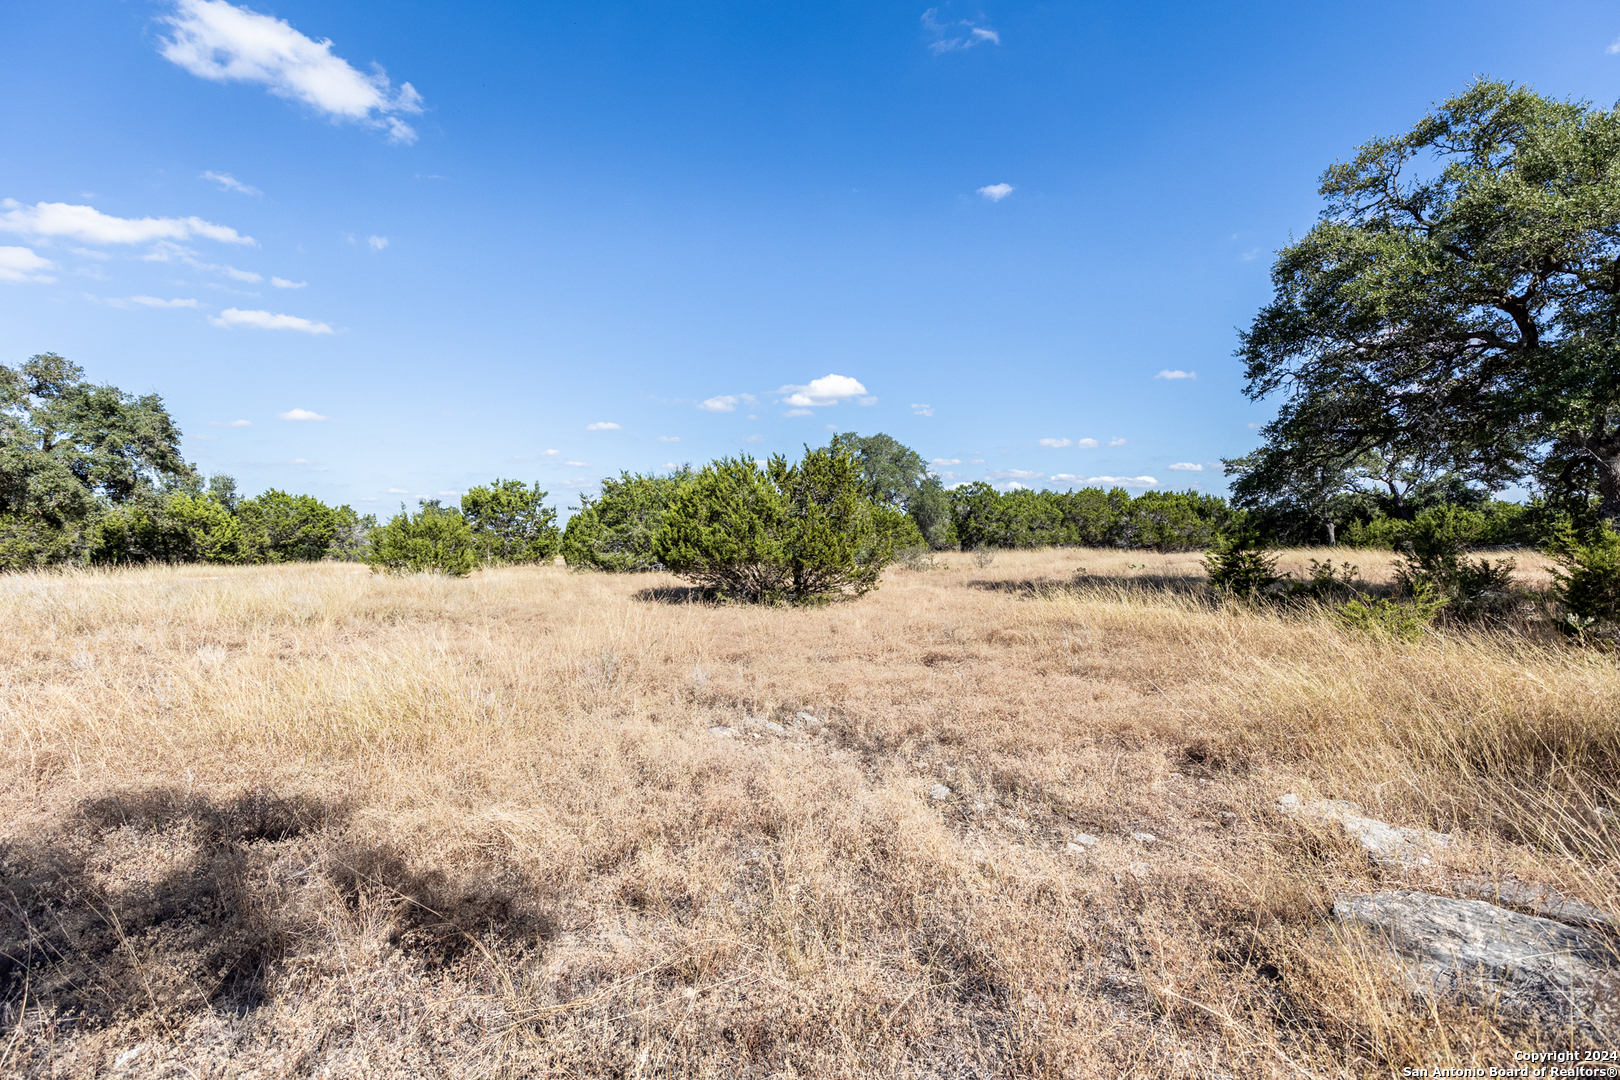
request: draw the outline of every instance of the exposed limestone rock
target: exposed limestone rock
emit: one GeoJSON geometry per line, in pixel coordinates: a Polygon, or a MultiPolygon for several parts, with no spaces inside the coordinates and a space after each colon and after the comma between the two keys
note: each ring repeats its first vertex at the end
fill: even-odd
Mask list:
{"type": "Polygon", "coordinates": [[[1428,830],[1394,826],[1361,814],[1359,805],[1343,800],[1318,800],[1302,801],[1297,795],[1289,794],[1280,798],[1276,806],[1279,811],[1337,825],[1352,839],[1362,846],[1374,861],[1387,865],[1431,866],[1435,850],[1448,844],[1450,837],[1428,830]]]}

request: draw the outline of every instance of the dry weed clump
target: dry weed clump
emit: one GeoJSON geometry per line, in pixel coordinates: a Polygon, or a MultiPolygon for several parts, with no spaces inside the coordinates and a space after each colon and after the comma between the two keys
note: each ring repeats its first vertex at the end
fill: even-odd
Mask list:
{"type": "MultiPolygon", "coordinates": [[[[804,611],[707,605],[665,577],[582,575],[551,567],[485,571],[465,580],[378,577],[340,565],[16,575],[0,578],[0,664],[2,1073],[23,1075],[442,1076],[1381,1076],[1408,1064],[1504,1065],[1516,1049],[1588,1037],[1480,1000],[1421,994],[1389,953],[1331,921],[1335,894],[1409,885],[1444,892],[1462,877],[1538,881],[1614,914],[1620,677],[1612,658],[1576,651],[1536,625],[1446,630],[1414,645],[1358,637],[1317,610],[1220,604],[1201,590],[1198,556],[1073,550],[938,558],[939,567],[891,570],[879,591],[857,602],[804,611]],[[1402,869],[1374,863],[1344,837],[1272,809],[1284,792],[1355,800],[1380,819],[1452,834],[1436,865],[1402,869]]],[[[1363,577],[1384,582],[1390,567],[1360,552],[1363,577]]],[[[1280,566],[1300,570],[1325,552],[1294,552],[1280,566]]]]}

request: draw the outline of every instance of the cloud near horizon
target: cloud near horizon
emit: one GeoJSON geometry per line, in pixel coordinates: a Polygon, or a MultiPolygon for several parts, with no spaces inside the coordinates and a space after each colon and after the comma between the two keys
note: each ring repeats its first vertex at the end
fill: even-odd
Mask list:
{"type": "Polygon", "coordinates": [[[287,421],[324,421],[329,418],[313,411],[300,408],[295,408],[279,414],[276,418],[287,421]]]}
{"type": "Polygon", "coordinates": [[[935,413],[933,406],[925,403],[912,403],[910,406],[915,416],[932,417],[935,413]]]}
{"type": "Polygon", "coordinates": [[[835,405],[841,401],[859,397],[863,398],[861,404],[874,404],[877,398],[864,399],[869,393],[862,383],[851,377],[835,374],[829,374],[803,385],[784,385],[777,392],[789,395],[782,399],[784,403],[797,408],[806,408],[835,405]]]}
{"type": "Polygon", "coordinates": [[[270,330],[290,330],[319,335],[333,333],[333,329],[327,324],[285,314],[277,314],[261,310],[242,310],[234,308],[226,308],[219,317],[209,320],[215,325],[227,329],[238,326],[270,330]]]}
{"type": "Polygon", "coordinates": [[[241,235],[231,228],[209,222],[197,217],[127,219],[104,214],[88,205],[40,202],[30,207],[8,198],[0,202],[0,230],[44,238],[66,238],[94,244],[132,244],[166,240],[173,241],[201,237],[224,243],[258,246],[252,237],[241,235]]]}
{"type": "Polygon", "coordinates": [[[1156,374],[1153,378],[1158,379],[1176,380],[1181,379],[1197,379],[1196,372],[1178,370],[1165,369],[1156,374]]]}
{"type": "Polygon", "coordinates": [[[1087,478],[1086,483],[1091,484],[1109,484],[1124,487],[1139,487],[1156,486],[1157,480],[1150,476],[1126,477],[1099,476],[1087,478]]]}
{"type": "Polygon", "coordinates": [[[1204,470],[1204,466],[1202,464],[1187,462],[1180,462],[1168,465],[1168,468],[1173,471],[1193,471],[1200,472],[1204,470]]]}
{"type": "Polygon", "coordinates": [[[417,140],[417,132],[397,114],[421,114],[423,98],[408,81],[395,89],[381,66],[374,64],[371,74],[364,74],[333,53],[331,39],[317,41],[292,28],[287,21],[230,4],[224,0],[177,0],[173,14],[165,17],[174,35],[162,41],[161,55],[193,75],[216,82],[249,82],[262,84],[277,96],[309,105],[333,121],[347,120],[386,130],[391,141],[408,144],[417,140]]]}
{"type": "Polygon", "coordinates": [[[590,431],[609,430],[621,430],[621,425],[614,422],[594,422],[586,425],[586,430],[590,431]]]}

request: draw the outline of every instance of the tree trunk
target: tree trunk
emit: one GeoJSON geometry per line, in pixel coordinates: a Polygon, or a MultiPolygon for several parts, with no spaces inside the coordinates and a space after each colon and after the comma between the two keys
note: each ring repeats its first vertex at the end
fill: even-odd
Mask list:
{"type": "Polygon", "coordinates": [[[1620,442],[1610,441],[1590,451],[1598,462],[1598,477],[1603,516],[1616,526],[1620,528],[1620,442]]]}
{"type": "Polygon", "coordinates": [[[1334,522],[1330,520],[1326,524],[1328,540],[1329,547],[1336,546],[1336,526],[1334,522]]]}

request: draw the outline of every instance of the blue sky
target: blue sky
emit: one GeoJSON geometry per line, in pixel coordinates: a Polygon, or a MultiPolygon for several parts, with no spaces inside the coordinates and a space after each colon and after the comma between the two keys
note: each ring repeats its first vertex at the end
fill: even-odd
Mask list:
{"type": "Polygon", "coordinates": [[[1312,225],[1319,172],[1362,140],[1399,131],[1479,73],[1609,105],[1620,95],[1620,10],[1601,3],[1118,4],[563,4],[172,0],[10,0],[0,7],[0,342],[6,364],[54,350],[124,390],[161,393],[185,432],[187,457],[255,492],[274,486],[380,512],[501,476],[540,481],[564,509],[604,474],[821,444],[832,430],[885,431],[921,451],[947,479],[1062,487],[1092,483],[1224,491],[1218,459],[1247,451],[1271,410],[1243,399],[1234,334],[1269,297],[1269,253],[1312,225]]]}

